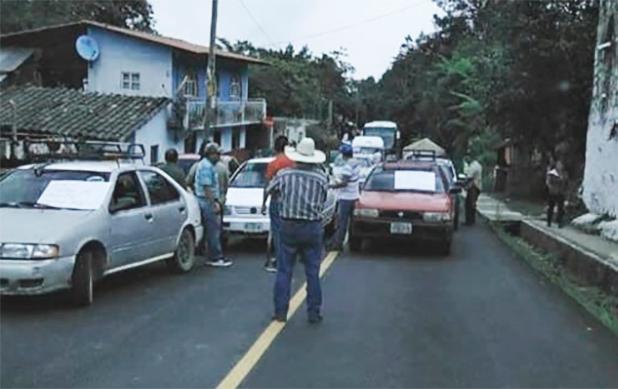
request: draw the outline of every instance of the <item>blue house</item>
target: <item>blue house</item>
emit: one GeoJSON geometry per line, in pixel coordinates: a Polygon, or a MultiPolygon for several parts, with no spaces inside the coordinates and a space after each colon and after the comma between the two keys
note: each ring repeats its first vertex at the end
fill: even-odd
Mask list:
{"type": "MultiPolygon", "coordinates": [[[[120,140],[142,143],[146,146],[151,162],[159,162],[166,148],[175,147],[181,152],[192,153],[205,138],[203,124],[206,90],[206,65],[209,51],[207,47],[172,38],[117,27],[90,21],[83,21],[64,25],[47,27],[0,36],[0,46],[34,49],[38,58],[39,84],[45,87],[61,86],[99,93],[168,98],[171,102],[168,107],[143,128],[120,140]],[[76,39],[85,34],[97,44],[99,54],[95,59],[88,61],[80,57],[75,48],[76,39]]],[[[258,59],[228,52],[216,50],[217,99],[215,113],[209,133],[211,138],[220,144],[226,152],[251,147],[247,138],[256,139],[268,137],[262,130],[262,123],[266,115],[266,101],[262,99],[248,99],[249,65],[265,65],[258,59]]]]}

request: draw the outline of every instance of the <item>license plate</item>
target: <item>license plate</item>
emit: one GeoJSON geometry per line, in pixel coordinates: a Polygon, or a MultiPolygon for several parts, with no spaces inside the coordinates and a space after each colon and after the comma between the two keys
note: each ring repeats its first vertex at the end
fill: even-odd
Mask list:
{"type": "Polygon", "coordinates": [[[251,233],[258,233],[263,232],[263,229],[261,224],[259,223],[245,223],[245,231],[251,233]]]}
{"type": "Polygon", "coordinates": [[[395,222],[390,224],[390,230],[391,234],[411,234],[412,232],[412,224],[410,223],[395,222]]]}

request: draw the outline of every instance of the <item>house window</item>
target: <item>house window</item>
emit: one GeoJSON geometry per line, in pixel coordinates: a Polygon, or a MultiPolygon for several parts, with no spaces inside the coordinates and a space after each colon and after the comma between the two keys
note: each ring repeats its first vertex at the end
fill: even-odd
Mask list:
{"type": "Polygon", "coordinates": [[[140,88],[140,73],[130,72],[123,72],[121,73],[122,81],[122,89],[135,90],[139,90],[140,88]]]}
{"type": "Polygon", "coordinates": [[[232,99],[239,100],[241,97],[242,93],[242,89],[241,80],[239,76],[234,74],[231,78],[230,85],[230,98],[232,99]]]}
{"type": "Polygon", "coordinates": [[[240,130],[239,128],[236,128],[232,129],[232,148],[233,150],[237,150],[240,149],[240,130]]]}
{"type": "Polygon", "coordinates": [[[158,145],[154,145],[150,147],[150,163],[153,164],[153,165],[157,163],[159,158],[158,159],[159,147],[158,145]]]}
{"type": "Polygon", "coordinates": [[[191,72],[186,74],[186,80],[184,86],[184,95],[187,96],[194,96],[192,97],[198,96],[198,89],[197,78],[195,74],[191,72]]]}

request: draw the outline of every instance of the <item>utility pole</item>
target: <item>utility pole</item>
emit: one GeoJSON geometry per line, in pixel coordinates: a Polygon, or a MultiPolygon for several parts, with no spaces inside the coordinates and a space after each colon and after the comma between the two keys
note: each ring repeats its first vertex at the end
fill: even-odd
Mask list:
{"type": "Polygon", "coordinates": [[[206,97],[204,113],[204,133],[207,140],[210,135],[210,126],[214,121],[216,102],[216,92],[217,84],[216,86],[215,65],[216,28],[217,20],[217,6],[218,0],[212,0],[211,25],[209,51],[207,64],[206,97]]]}

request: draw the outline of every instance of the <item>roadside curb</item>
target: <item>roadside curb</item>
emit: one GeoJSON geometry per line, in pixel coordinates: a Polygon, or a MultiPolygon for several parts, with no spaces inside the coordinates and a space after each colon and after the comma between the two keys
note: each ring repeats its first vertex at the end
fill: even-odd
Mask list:
{"type": "MultiPolygon", "coordinates": [[[[596,286],[611,296],[618,297],[618,266],[610,260],[599,255],[556,234],[552,234],[536,225],[532,220],[522,218],[518,223],[518,235],[525,241],[535,247],[549,253],[554,253],[561,263],[578,282],[585,286],[596,286]]],[[[478,213],[482,219],[489,223],[501,224],[500,220],[495,220],[479,209],[478,213]]]]}

